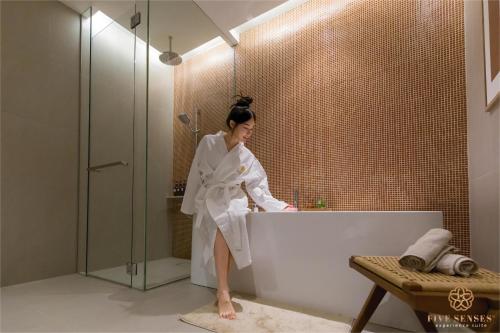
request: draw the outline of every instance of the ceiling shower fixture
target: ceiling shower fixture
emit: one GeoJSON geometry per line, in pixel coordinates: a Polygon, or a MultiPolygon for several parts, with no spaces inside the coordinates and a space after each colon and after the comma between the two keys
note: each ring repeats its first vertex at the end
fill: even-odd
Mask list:
{"type": "Polygon", "coordinates": [[[175,66],[181,64],[183,58],[176,53],[172,51],[172,36],[169,36],[169,51],[165,52],[164,52],[159,56],[159,60],[163,63],[169,65],[175,66]]]}

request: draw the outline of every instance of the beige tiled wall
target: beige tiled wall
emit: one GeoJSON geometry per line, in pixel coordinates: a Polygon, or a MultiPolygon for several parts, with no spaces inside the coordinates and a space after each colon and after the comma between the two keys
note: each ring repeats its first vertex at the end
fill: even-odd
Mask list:
{"type": "MultiPolygon", "coordinates": [[[[422,0],[388,1],[384,0],[328,1],[311,0],[292,10],[241,34],[239,44],[235,49],[236,90],[255,97],[253,107],[257,114],[257,123],[254,135],[247,145],[262,163],[268,174],[271,191],[277,198],[292,202],[294,189],[298,190],[301,209],[323,196],[330,210],[438,210],[444,212],[444,226],[454,234],[452,241],[465,254],[469,254],[468,194],[463,2],[455,0],[422,0]]],[[[177,161],[175,177],[187,177],[189,162],[177,161]]],[[[227,107],[217,108],[214,120],[226,115],[227,107]]],[[[176,87],[182,83],[176,71],[176,87]]],[[[176,145],[178,153],[186,147],[176,145]]],[[[216,126],[207,132],[215,132],[220,128],[216,126]]],[[[175,132],[176,138],[186,134],[175,132]]],[[[225,100],[222,106],[231,104],[225,100]]]]}
{"type": "Polygon", "coordinates": [[[57,1],[0,1],[1,13],[1,42],[2,46],[1,61],[2,73],[1,126],[1,150],[2,160],[1,185],[2,199],[1,222],[1,287],[73,273],[77,266],[78,169],[79,109],[79,46],[80,18],[76,13],[57,1]]]}

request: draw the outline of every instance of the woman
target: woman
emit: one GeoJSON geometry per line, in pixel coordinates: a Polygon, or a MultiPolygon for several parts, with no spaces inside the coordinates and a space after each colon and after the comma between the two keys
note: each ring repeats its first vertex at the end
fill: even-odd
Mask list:
{"type": "Polygon", "coordinates": [[[246,223],[246,215],[249,211],[247,197],[239,185],[244,182],[248,193],[257,204],[267,211],[296,210],[293,206],[274,198],[269,191],[267,176],[262,166],[250,150],[244,146],[252,134],[256,119],[254,111],[250,109],[252,97],[242,97],[234,104],[226,120],[229,132],[220,131],[216,134],[204,135],[198,146],[190,170],[181,208],[182,212],[190,215],[195,213],[195,225],[203,240],[203,262],[211,274],[217,277],[217,300],[220,318],[235,319],[236,315],[230,299],[228,279],[231,257],[235,261],[237,268],[241,269],[251,264],[251,260],[246,223]]]}

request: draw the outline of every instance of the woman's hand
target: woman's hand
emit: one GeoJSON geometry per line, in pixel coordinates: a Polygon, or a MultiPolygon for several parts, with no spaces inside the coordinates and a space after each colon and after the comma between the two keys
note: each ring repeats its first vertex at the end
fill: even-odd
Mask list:
{"type": "Polygon", "coordinates": [[[283,209],[285,211],[298,211],[298,208],[294,207],[294,206],[290,204],[283,209]]]}

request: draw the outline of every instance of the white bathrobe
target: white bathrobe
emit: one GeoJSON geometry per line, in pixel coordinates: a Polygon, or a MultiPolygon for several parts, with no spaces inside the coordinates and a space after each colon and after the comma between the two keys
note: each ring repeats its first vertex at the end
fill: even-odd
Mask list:
{"type": "Polygon", "coordinates": [[[240,186],[244,181],[248,193],[256,203],[266,211],[281,211],[287,206],[286,202],[275,199],[269,191],[267,177],[265,171],[260,163],[249,149],[241,142],[228,151],[224,138],[224,132],[220,131],[216,134],[209,134],[204,136],[198,146],[190,170],[180,212],[190,215],[194,214],[194,222],[195,232],[199,232],[203,242],[203,263],[210,273],[215,276],[214,245],[218,225],[226,241],[238,269],[248,266],[252,262],[250,252],[246,222],[246,215],[250,210],[248,206],[248,198],[240,186]]]}

